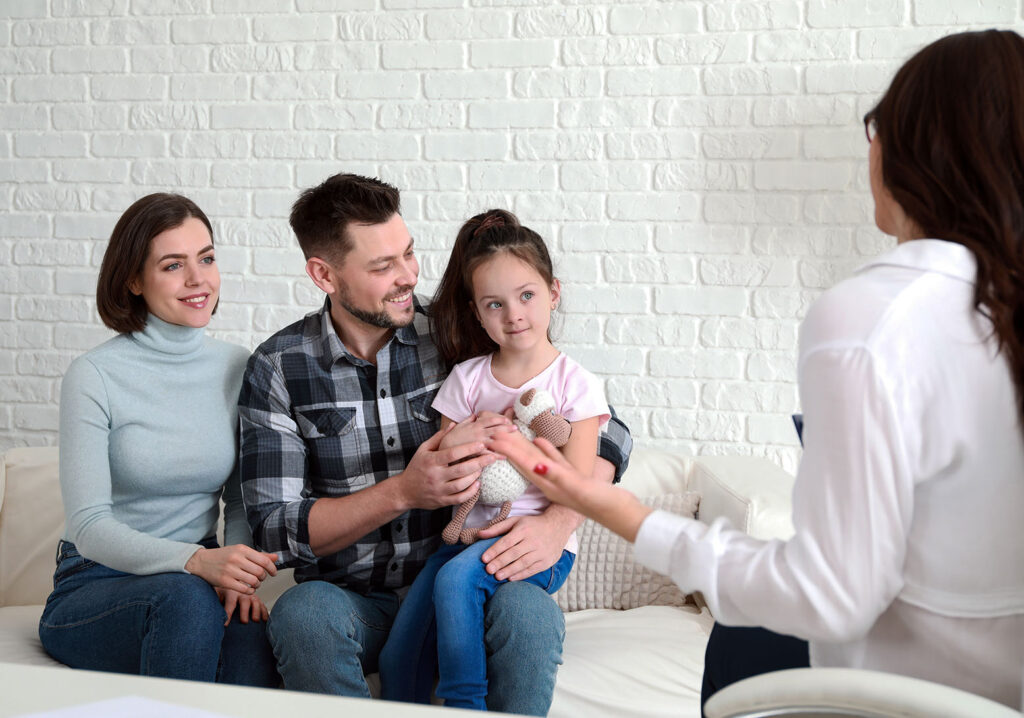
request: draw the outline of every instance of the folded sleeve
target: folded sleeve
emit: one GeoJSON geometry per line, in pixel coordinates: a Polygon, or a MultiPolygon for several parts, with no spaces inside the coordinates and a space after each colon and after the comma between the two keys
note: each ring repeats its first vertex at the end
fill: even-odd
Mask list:
{"type": "Polygon", "coordinates": [[[249,525],[257,549],[278,554],[278,564],[286,567],[311,563],[317,560],[309,544],[308,517],[315,499],[306,496],[307,448],[290,411],[291,402],[280,368],[266,355],[257,350],[249,360],[243,379],[239,398],[240,448],[239,465],[241,492],[249,525]]]}

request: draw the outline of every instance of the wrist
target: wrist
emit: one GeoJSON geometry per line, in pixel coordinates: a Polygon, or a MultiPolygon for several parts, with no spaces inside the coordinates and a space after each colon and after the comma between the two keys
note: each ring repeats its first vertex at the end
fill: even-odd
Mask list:
{"type": "Polygon", "coordinates": [[[585,519],[583,515],[564,505],[551,503],[542,515],[555,528],[565,534],[566,539],[580,526],[585,519]]]}
{"type": "Polygon", "coordinates": [[[184,570],[191,574],[198,575],[198,569],[201,561],[200,554],[207,550],[203,547],[199,547],[189,558],[184,565],[184,570]]]}
{"type": "Polygon", "coordinates": [[[412,499],[407,493],[405,489],[406,485],[406,470],[392,476],[389,480],[378,485],[383,490],[387,492],[388,496],[388,503],[391,507],[392,511],[401,514],[416,508],[412,499]]]}

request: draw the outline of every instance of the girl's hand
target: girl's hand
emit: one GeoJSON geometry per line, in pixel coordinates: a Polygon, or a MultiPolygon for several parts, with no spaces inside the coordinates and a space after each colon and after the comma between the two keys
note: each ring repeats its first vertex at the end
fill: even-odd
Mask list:
{"type": "Polygon", "coordinates": [[[257,622],[267,621],[269,617],[269,612],[266,606],[258,596],[241,594],[235,591],[219,588],[214,589],[225,609],[226,617],[224,625],[228,625],[237,606],[239,620],[244,624],[248,623],[250,619],[257,622]]]}
{"type": "Polygon", "coordinates": [[[484,443],[492,451],[505,457],[530,481],[538,487],[552,502],[561,504],[581,513],[587,513],[579,501],[594,489],[594,483],[580,473],[551,443],[539,437],[533,444],[518,432],[497,434],[484,443]],[[540,472],[542,466],[544,473],[540,472]]]}
{"type": "Polygon", "coordinates": [[[503,415],[490,412],[483,412],[476,416],[472,416],[456,424],[442,439],[440,448],[445,449],[463,444],[476,443],[480,442],[499,432],[507,432],[516,430],[511,421],[503,415]]]}
{"type": "Polygon", "coordinates": [[[240,543],[222,548],[212,549],[201,548],[192,555],[185,565],[185,570],[204,579],[215,588],[231,590],[242,594],[251,595],[267,576],[276,575],[277,571],[274,561],[278,558],[276,554],[264,553],[240,543]]]}

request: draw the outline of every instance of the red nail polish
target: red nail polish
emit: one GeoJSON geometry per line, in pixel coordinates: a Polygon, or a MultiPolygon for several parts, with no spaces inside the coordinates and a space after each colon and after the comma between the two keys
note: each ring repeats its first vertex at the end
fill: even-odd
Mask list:
{"type": "Polygon", "coordinates": [[[546,475],[548,471],[548,467],[542,463],[537,463],[533,469],[534,473],[541,475],[546,475]]]}

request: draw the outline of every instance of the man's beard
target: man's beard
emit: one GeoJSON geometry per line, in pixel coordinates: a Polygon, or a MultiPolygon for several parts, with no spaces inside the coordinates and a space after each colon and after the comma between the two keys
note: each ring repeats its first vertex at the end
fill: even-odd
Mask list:
{"type": "MultiPolygon", "coordinates": [[[[407,326],[412,323],[415,317],[414,311],[407,320],[397,321],[385,310],[373,312],[362,309],[353,305],[346,287],[341,287],[337,297],[338,304],[346,311],[357,319],[372,326],[384,329],[395,329],[407,326]]],[[[411,287],[401,289],[395,296],[413,291],[411,287]]]]}

